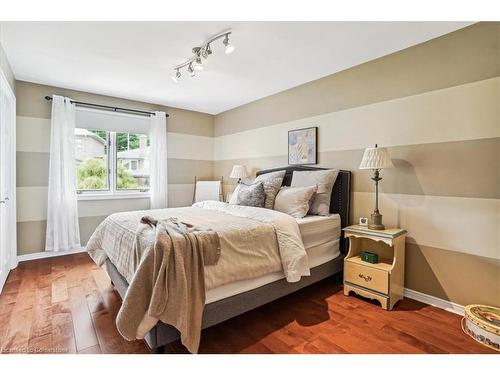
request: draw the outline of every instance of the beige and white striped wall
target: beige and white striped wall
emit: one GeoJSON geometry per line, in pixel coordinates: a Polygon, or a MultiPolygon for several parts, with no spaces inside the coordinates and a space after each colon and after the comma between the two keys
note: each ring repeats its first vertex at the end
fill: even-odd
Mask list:
{"type": "Polygon", "coordinates": [[[374,205],[373,185],[368,172],[357,170],[364,148],[376,144],[389,147],[396,168],[383,171],[380,206],[386,225],[407,228],[406,287],[424,293],[460,304],[479,303],[500,304],[500,23],[480,23],[430,41],[222,113],[215,117],[214,174],[228,177],[232,164],[244,164],[253,172],[259,169],[287,165],[287,130],[314,126],[318,127],[319,166],[353,170],[351,223],[360,217],[369,217],[374,205]]]}
{"type": "MultiPolygon", "coordinates": [[[[106,96],[97,95],[20,81],[16,81],[17,94],[17,210],[18,254],[22,255],[44,251],[46,226],[51,104],[43,97],[55,94],[68,96],[76,100],[137,109],[166,111],[170,116],[167,121],[168,139],[168,189],[170,206],[186,206],[192,203],[194,176],[204,179],[213,178],[213,116],[207,114],[137,102],[106,96]]],[[[120,211],[149,209],[149,199],[116,199],[112,200],[78,201],[79,210],[81,241],[83,246],[99,223],[109,214],[120,211]]]]}

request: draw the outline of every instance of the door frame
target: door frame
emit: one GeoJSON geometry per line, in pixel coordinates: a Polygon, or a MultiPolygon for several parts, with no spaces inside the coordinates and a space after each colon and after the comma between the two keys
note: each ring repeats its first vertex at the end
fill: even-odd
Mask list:
{"type": "Polygon", "coordinates": [[[13,102],[12,115],[12,123],[7,125],[13,127],[10,130],[10,138],[8,144],[9,151],[11,154],[12,161],[10,167],[6,168],[8,174],[10,172],[9,190],[10,190],[8,205],[3,205],[2,209],[8,208],[7,219],[10,223],[9,238],[9,249],[7,252],[7,264],[8,268],[4,274],[0,274],[0,294],[2,290],[8,275],[9,271],[17,267],[18,262],[17,257],[16,210],[16,97],[6,77],[0,68],[0,88],[4,87],[7,94],[13,102]]]}

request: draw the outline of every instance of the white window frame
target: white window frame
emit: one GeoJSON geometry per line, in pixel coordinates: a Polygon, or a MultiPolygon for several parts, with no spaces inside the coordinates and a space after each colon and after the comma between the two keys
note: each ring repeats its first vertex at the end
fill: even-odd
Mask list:
{"type": "MultiPolygon", "coordinates": [[[[77,190],[78,192],[77,197],[79,201],[96,200],[123,199],[131,199],[150,198],[150,189],[145,190],[137,189],[124,189],[120,190],[116,188],[116,178],[117,172],[116,168],[117,164],[116,137],[116,133],[120,133],[122,132],[111,131],[107,131],[109,135],[108,140],[108,153],[107,157],[108,175],[108,189],[104,190],[77,190]]],[[[136,134],[144,134],[142,133],[133,133],[136,134]]]]}

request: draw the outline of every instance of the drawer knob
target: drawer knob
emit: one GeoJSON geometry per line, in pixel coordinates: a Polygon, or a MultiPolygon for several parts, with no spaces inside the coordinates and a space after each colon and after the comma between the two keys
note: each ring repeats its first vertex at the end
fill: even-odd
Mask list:
{"type": "Polygon", "coordinates": [[[367,282],[371,281],[372,279],[372,277],[370,276],[366,276],[360,273],[358,276],[363,279],[367,282]]]}

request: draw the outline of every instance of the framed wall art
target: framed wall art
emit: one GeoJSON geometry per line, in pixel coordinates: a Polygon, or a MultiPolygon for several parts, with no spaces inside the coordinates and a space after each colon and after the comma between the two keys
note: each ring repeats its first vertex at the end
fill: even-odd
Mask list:
{"type": "Polygon", "coordinates": [[[288,133],[288,165],[308,165],[317,164],[317,127],[311,127],[307,128],[291,130],[288,133]]]}

